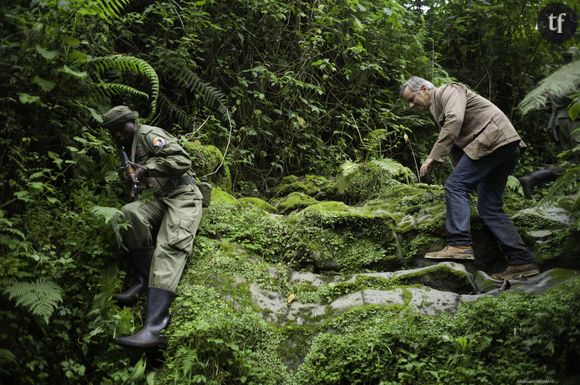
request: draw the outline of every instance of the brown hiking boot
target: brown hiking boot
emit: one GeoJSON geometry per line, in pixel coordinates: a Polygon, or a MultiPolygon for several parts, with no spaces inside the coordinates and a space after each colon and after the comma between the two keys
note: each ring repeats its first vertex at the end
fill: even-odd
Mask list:
{"type": "Polygon", "coordinates": [[[514,265],[509,265],[504,272],[492,274],[492,278],[496,280],[516,279],[520,278],[524,278],[536,275],[540,273],[539,267],[533,263],[526,264],[514,265]]]}
{"type": "Polygon", "coordinates": [[[429,259],[441,259],[464,260],[475,260],[473,249],[469,246],[455,246],[449,245],[438,251],[429,252],[425,254],[424,258],[429,259]]]}

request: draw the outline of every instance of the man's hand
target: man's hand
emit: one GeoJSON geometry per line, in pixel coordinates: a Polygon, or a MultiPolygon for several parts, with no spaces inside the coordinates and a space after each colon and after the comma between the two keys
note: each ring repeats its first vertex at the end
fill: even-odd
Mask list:
{"type": "Polygon", "coordinates": [[[430,167],[434,161],[433,159],[428,157],[423,163],[421,166],[419,173],[420,178],[424,177],[428,172],[430,167]]]}
{"type": "Polygon", "coordinates": [[[131,163],[135,171],[134,173],[137,180],[139,180],[143,177],[147,176],[149,169],[146,167],[137,163],[131,163]]]}

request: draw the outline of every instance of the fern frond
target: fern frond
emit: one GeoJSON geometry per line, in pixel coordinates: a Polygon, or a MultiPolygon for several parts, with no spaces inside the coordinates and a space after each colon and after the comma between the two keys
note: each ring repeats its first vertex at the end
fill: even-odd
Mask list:
{"type": "Polygon", "coordinates": [[[546,192],[543,198],[538,202],[538,206],[546,206],[555,202],[559,196],[562,196],[566,190],[571,189],[569,190],[578,192],[578,181],[580,178],[580,165],[573,165],[565,170],[564,174],[558,177],[558,178],[550,187],[546,192]]]}
{"type": "Polygon", "coordinates": [[[524,116],[531,111],[543,108],[546,104],[549,97],[561,98],[577,90],[580,85],[580,60],[578,60],[563,66],[552,74],[541,81],[537,87],[527,94],[518,106],[524,116]]]}
{"type": "Polygon", "coordinates": [[[379,151],[380,152],[381,142],[389,136],[389,132],[385,129],[375,129],[365,136],[363,140],[363,146],[368,152],[372,152],[379,151]]]}
{"type": "Polygon", "coordinates": [[[161,115],[166,116],[170,120],[175,119],[180,126],[186,128],[193,127],[196,121],[193,116],[185,111],[174,103],[166,96],[162,93],[160,93],[159,98],[159,108],[161,115]]]}
{"type": "Polygon", "coordinates": [[[125,6],[129,5],[129,0],[97,0],[96,2],[98,7],[108,16],[112,18],[118,18],[123,10],[125,6]]]}
{"type": "Polygon", "coordinates": [[[114,83],[96,83],[95,86],[98,92],[102,94],[103,96],[110,97],[114,95],[127,95],[127,94],[148,99],[149,99],[149,95],[130,86],[124,84],[114,83]]]}
{"type": "Polygon", "coordinates": [[[173,65],[166,68],[165,75],[169,78],[174,80],[191,92],[201,95],[202,99],[207,106],[211,108],[217,107],[219,114],[223,120],[230,122],[229,114],[229,110],[226,104],[226,99],[223,93],[216,88],[203,81],[197,74],[187,67],[173,65]]]}
{"type": "Polygon", "coordinates": [[[63,292],[62,288],[55,283],[44,278],[40,278],[34,282],[17,282],[7,287],[3,292],[8,295],[11,300],[15,300],[17,305],[25,307],[33,314],[42,318],[48,324],[50,318],[59,302],[62,302],[62,296],[63,292]]]}
{"type": "Polygon", "coordinates": [[[347,161],[340,166],[340,170],[336,178],[337,182],[337,188],[339,193],[342,194],[346,192],[348,188],[351,184],[351,181],[353,177],[360,168],[360,164],[351,161],[347,161]]]}
{"type": "Polygon", "coordinates": [[[568,112],[570,120],[575,121],[580,115],[580,92],[569,96],[574,99],[572,101],[568,107],[568,112]]]}
{"type": "Polygon", "coordinates": [[[381,159],[374,159],[370,161],[371,164],[381,170],[383,172],[380,174],[385,174],[391,178],[399,180],[403,179],[407,183],[413,183],[415,179],[415,176],[411,170],[407,167],[394,160],[387,158],[383,158],[381,159]]]}
{"type": "Polygon", "coordinates": [[[121,217],[123,216],[123,212],[115,207],[111,207],[99,206],[96,205],[91,208],[91,212],[95,214],[104,218],[106,223],[108,223],[112,220],[117,220],[121,217]]]}
{"type": "Polygon", "coordinates": [[[507,189],[516,193],[524,197],[524,193],[523,188],[521,184],[517,178],[509,174],[506,186],[507,189]]]}
{"type": "Polygon", "coordinates": [[[125,229],[130,225],[126,222],[122,211],[116,208],[112,207],[98,206],[96,205],[91,208],[92,213],[105,219],[105,223],[110,225],[111,228],[115,235],[116,240],[119,245],[123,244],[122,243],[122,239],[121,230],[125,229]]]}
{"type": "Polygon", "coordinates": [[[17,362],[16,357],[10,350],[2,348],[0,348],[0,364],[4,364],[9,362],[11,363],[15,363],[17,362]]]}
{"type": "Polygon", "coordinates": [[[158,75],[152,66],[144,60],[136,57],[124,55],[112,55],[110,56],[100,57],[93,59],[93,64],[98,74],[101,75],[108,71],[113,71],[126,72],[146,77],[150,82],[151,86],[150,105],[150,113],[147,119],[151,119],[155,114],[160,85],[158,75]]]}

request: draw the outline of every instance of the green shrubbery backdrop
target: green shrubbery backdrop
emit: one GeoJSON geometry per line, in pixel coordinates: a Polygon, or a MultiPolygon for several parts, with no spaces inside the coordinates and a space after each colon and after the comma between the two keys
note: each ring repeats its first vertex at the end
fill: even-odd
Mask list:
{"type": "MultiPolygon", "coordinates": [[[[363,307],[315,325],[277,325],[263,321],[244,294],[230,302],[227,291],[245,293],[250,282],[284,291],[265,270],[330,263],[328,255],[338,258],[346,272],[408,265],[410,258],[433,241],[426,233],[396,249],[380,242],[393,240],[394,233],[377,233],[363,215],[345,218],[347,229],[337,234],[321,226],[324,210],[380,197],[418,208],[424,201],[404,201],[405,191],[391,191],[387,178],[415,184],[413,175],[437,134],[428,116],[410,113],[398,99],[399,84],[412,75],[420,75],[438,84],[458,79],[497,103],[512,119],[530,147],[516,172],[522,175],[556,159],[557,150],[546,127],[548,111],[535,111],[523,117],[515,107],[538,82],[559,67],[562,52],[575,41],[556,46],[541,39],[534,28],[538,11],[548,1],[258,0],[135,0],[16,0],[0,4],[0,286],[0,380],[14,384],[247,384],[421,384],[512,384],[526,372],[531,379],[573,375],[578,357],[578,281],[537,298],[515,293],[463,306],[456,315],[424,316],[396,308],[363,307]],[[117,347],[111,338],[139,327],[139,312],[112,306],[109,295],[124,283],[123,263],[118,260],[120,232],[125,227],[119,209],[127,197],[117,175],[118,162],[110,136],[99,127],[100,113],[121,102],[138,110],[144,122],[161,126],[180,136],[198,164],[198,175],[210,174],[210,181],[222,189],[220,202],[208,211],[195,245],[194,258],[180,287],[182,300],[175,306],[174,333],[165,366],[155,369],[155,358],[131,354],[117,347]],[[368,169],[370,178],[352,178],[354,168],[368,169]],[[278,216],[309,207],[282,224],[278,216]],[[307,176],[302,186],[290,175],[307,176]],[[318,253],[316,249],[334,248],[331,254],[318,253]],[[512,366],[513,354],[523,357],[512,366]],[[216,278],[226,274],[231,281],[216,278]]],[[[304,299],[325,301],[347,290],[340,286],[319,294],[306,286],[297,291],[304,299]]],[[[445,164],[430,181],[441,184],[450,166],[445,164]]],[[[568,199],[568,209],[578,214],[578,205],[568,199]]]]}

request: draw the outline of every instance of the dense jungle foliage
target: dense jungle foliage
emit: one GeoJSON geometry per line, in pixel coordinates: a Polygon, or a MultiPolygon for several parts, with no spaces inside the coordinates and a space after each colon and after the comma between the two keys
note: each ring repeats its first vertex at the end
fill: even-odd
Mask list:
{"type": "MultiPolygon", "coordinates": [[[[358,213],[339,222],[312,209],[312,205],[347,213],[346,204],[376,210],[384,207],[372,199],[393,199],[393,205],[411,215],[430,204],[442,206],[441,187],[422,187],[430,196],[428,202],[383,186],[385,177],[407,185],[417,184],[416,171],[438,134],[429,116],[411,112],[398,100],[399,85],[414,74],[440,84],[459,80],[497,104],[510,118],[529,146],[515,173],[519,176],[563,160],[547,126],[550,105],[523,113],[517,106],[541,81],[562,66],[562,55],[579,37],[557,45],[542,39],[535,28],[539,10],[550,1],[450,0],[195,0],[17,0],[0,2],[0,184],[0,382],[4,384],[425,384],[509,384],[520,378],[563,379],[577,374],[580,328],[580,286],[577,279],[537,297],[515,292],[460,306],[455,316],[443,313],[432,317],[399,307],[365,306],[312,325],[267,323],[247,297],[252,282],[307,302],[325,303],[373,284],[338,285],[318,292],[308,285],[290,287],[272,278],[271,270],[320,268],[318,257],[338,257],[343,274],[412,267],[411,259],[434,241],[439,222],[418,234],[391,222],[397,219],[358,213]],[[198,176],[207,175],[216,187],[216,204],[206,211],[189,268],[180,286],[169,350],[164,353],[164,365],[156,366],[159,358],[128,352],[115,345],[112,337],[135,330],[139,311],[113,305],[109,295],[122,286],[125,277],[119,257],[120,231],[126,226],[119,211],[128,196],[118,176],[119,162],[111,136],[99,126],[102,112],[120,103],[140,111],[141,121],[171,130],[192,155],[198,176]],[[353,177],[355,169],[365,171],[363,179],[353,177]]],[[[543,203],[559,203],[573,218],[571,225],[536,250],[542,257],[561,247],[570,267],[577,268],[580,257],[572,244],[580,229],[580,206],[577,194],[578,167],[567,163],[565,177],[551,189],[537,192],[543,203]]],[[[512,212],[537,205],[538,201],[524,201],[511,181],[512,212]]],[[[451,166],[445,163],[428,182],[441,185],[451,166]]],[[[569,111],[577,116],[580,102],[577,87],[569,111]]],[[[384,282],[377,286],[386,288],[402,282],[384,282]]],[[[567,4],[580,13],[578,3],[567,0],[567,4]]]]}

